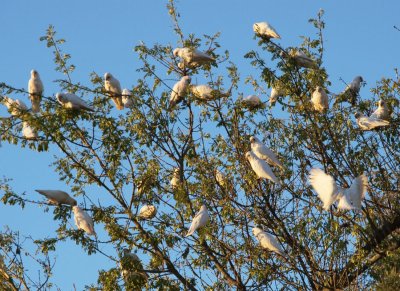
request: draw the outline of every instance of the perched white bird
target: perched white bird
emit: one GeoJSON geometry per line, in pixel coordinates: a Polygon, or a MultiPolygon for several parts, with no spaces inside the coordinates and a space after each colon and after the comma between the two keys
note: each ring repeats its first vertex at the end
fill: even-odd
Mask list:
{"type": "Polygon", "coordinates": [[[253,170],[259,178],[263,178],[268,179],[277,184],[280,185],[280,181],[278,179],[272,171],[268,164],[263,160],[259,158],[251,151],[250,151],[246,153],[246,157],[250,163],[253,170]]]}
{"type": "Polygon", "coordinates": [[[182,99],[186,97],[191,79],[189,76],[184,76],[176,83],[175,83],[172,89],[169,101],[170,105],[171,109],[172,108],[177,104],[182,101],[182,99]]]}
{"type": "Polygon", "coordinates": [[[278,159],[275,153],[264,145],[257,137],[252,136],[250,139],[251,147],[252,152],[260,159],[264,160],[268,163],[273,166],[276,166],[282,169],[283,169],[283,165],[282,164],[278,159]]]}
{"type": "Polygon", "coordinates": [[[201,65],[215,61],[213,57],[212,57],[206,53],[201,51],[194,48],[175,48],[172,54],[176,57],[180,57],[183,61],[185,66],[186,65],[193,66],[197,66],[201,65]]]}
{"type": "Polygon", "coordinates": [[[278,99],[279,98],[285,96],[285,91],[276,87],[273,86],[271,89],[270,98],[269,97],[269,102],[271,106],[275,104],[278,99]]]}
{"type": "Polygon", "coordinates": [[[157,213],[157,210],[155,206],[151,205],[143,205],[139,211],[139,213],[138,217],[144,219],[151,219],[155,217],[157,213]]]}
{"type": "Polygon", "coordinates": [[[94,229],[94,224],[92,218],[83,210],[78,206],[73,206],[74,217],[75,223],[78,228],[83,230],[89,235],[96,235],[96,233],[94,229]]]}
{"type": "Polygon", "coordinates": [[[329,108],[328,97],[327,93],[325,91],[322,87],[318,86],[317,86],[315,90],[312,94],[312,96],[311,101],[313,105],[315,110],[321,113],[328,109],[329,108]]]}
{"type": "Polygon", "coordinates": [[[265,106],[265,105],[258,96],[254,95],[249,95],[243,99],[243,102],[246,106],[251,107],[260,107],[264,108],[265,106]]]}
{"type": "Polygon", "coordinates": [[[259,242],[262,247],[269,250],[279,254],[283,256],[287,256],[277,239],[272,235],[268,233],[257,227],[254,227],[252,230],[253,234],[259,242]]]}
{"type": "Polygon", "coordinates": [[[17,116],[24,112],[28,110],[28,108],[24,102],[18,99],[14,100],[12,98],[5,96],[3,98],[3,104],[5,105],[12,116],[17,116]]]}
{"type": "Polygon", "coordinates": [[[23,124],[22,133],[24,137],[25,138],[29,140],[36,140],[38,136],[37,131],[32,128],[29,124],[28,122],[24,121],[23,124]]]}
{"type": "Polygon", "coordinates": [[[213,99],[213,95],[212,94],[213,90],[210,86],[206,85],[195,85],[191,87],[192,91],[192,92],[197,98],[207,100],[213,99]]]}
{"type": "Polygon", "coordinates": [[[129,108],[132,109],[134,105],[132,98],[132,92],[126,88],[122,90],[122,103],[123,103],[125,108],[129,108]]]}
{"type": "Polygon", "coordinates": [[[354,115],[357,121],[357,123],[362,130],[370,130],[375,128],[384,126],[388,126],[390,123],[389,121],[375,118],[371,116],[371,117],[364,116],[364,115],[358,112],[354,115]]]}
{"type": "Polygon", "coordinates": [[[39,73],[35,70],[31,70],[31,77],[28,83],[28,89],[29,97],[31,101],[32,105],[32,113],[36,113],[40,111],[40,103],[42,98],[43,90],[44,92],[44,87],[39,75],[39,73]]]}
{"type": "Polygon", "coordinates": [[[89,105],[82,99],[76,95],[72,93],[60,93],[60,92],[56,94],[56,98],[57,100],[64,108],[69,109],[80,111],[81,110],[85,110],[94,112],[94,108],[89,105]]]}
{"type": "Polygon", "coordinates": [[[294,60],[296,64],[300,67],[308,68],[313,69],[317,68],[317,65],[314,60],[306,55],[303,51],[296,49],[291,49],[289,53],[289,54],[294,60]]]}
{"type": "Polygon", "coordinates": [[[205,225],[206,225],[210,218],[207,208],[205,205],[202,205],[199,211],[195,216],[192,221],[191,225],[185,237],[187,237],[193,234],[197,229],[202,227],[205,225]]]}
{"type": "Polygon", "coordinates": [[[387,122],[390,118],[390,113],[386,103],[384,100],[379,100],[378,104],[378,108],[372,113],[370,117],[376,119],[387,120],[387,122]]]}
{"type": "Polygon", "coordinates": [[[353,106],[356,105],[357,98],[359,95],[360,89],[364,82],[363,78],[360,76],[356,76],[351,83],[347,85],[344,91],[338,95],[337,96],[337,100],[336,98],[335,104],[337,103],[346,101],[352,104],[353,106]]]}
{"type": "Polygon", "coordinates": [[[214,172],[215,178],[217,182],[221,187],[225,187],[227,184],[227,180],[226,176],[217,169],[215,169],[214,172]]]}
{"type": "Polygon", "coordinates": [[[118,110],[122,110],[124,107],[124,105],[122,101],[122,92],[120,83],[112,74],[107,72],[104,76],[104,84],[105,90],[109,93],[115,104],[118,110]]]}
{"type": "Polygon", "coordinates": [[[181,183],[180,176],[180,170],[179,168],[175,168],[173,173],[172,178],[170,181],[171,188],[174,189],[179,187],[181,183]]]}
{"type": "Polygon", "coordinates": [[[274,38],[280,39],[281,38],[280,36],[272,26],[266,22],[259,22],[254,24],[253,25],[253,30],[255,33],[255,34],[259,36],[267,39],[274,38]]]}
{"type": "Polygon", "coordinates": [[[319,198],[323,203],[323,209],[328,210],[333,203],[337,200],[339,200],[338,207],[340,209],[361,209],[361,202],[365,195],[367,184],[367,179],[363,174],[353,180],[352,185],[348,188],[342,188],[337,186],[335,181],[332,176],[329,175],[323,172],[325,171],[315,168],[311,169],[309,179],[311,185],[317,193],[319,198]]]}
{"type": "Polygon", "coordinates": [[[218,90],[213,89],[208,85],[193,85],[195,86],[191,86],[191,90],[195,97],[202,100],[210,100],[217,99],[230,96],[230,91],[223,93],[218,90]]]}
{"type": "Polygon", "coordinates": [[[43,195],[47,198],[49,203],[57,205],[64,204],[68,205],[75,206],[77,205],[77,201],[70,196],[69,194],[63,191],[59,190],[34,190],[42,195],[43,195]]]}

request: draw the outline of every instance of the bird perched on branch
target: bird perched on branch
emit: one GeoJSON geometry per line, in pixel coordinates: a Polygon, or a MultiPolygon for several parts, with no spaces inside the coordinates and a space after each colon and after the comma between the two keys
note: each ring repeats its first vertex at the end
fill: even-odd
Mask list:
{"type": "Polygon", "coordinates": [[[315,110],[321,113],[322,113],[328,109],[329,107],[328,96],[324,89],[322,87],[318,86],[317,86],[315,90],[312,94],[312,96],[311,101],[313,105],[315,110]]]}
{"type": "Polygon", "coordinates": [[[379,119],[388,121],[390,118],[390,114],[389,110],[385,101],[381,99],[381,100],[378,101],[378,108],[372,113],[370,117],[375,119],[379,119]]]}
{"type": "Polygon", "coordinates": [[[169,101],[170,105],[171,108],[175,107],[175,105],[182,101],[182,99],[186,97],[188,92],[189,84],[190,86],[191,78],[188,76],[184,76],[176,83],[175,83],[172,89],[169,101]]]}
{"type": "Polygon", "coordinates": [[[269,41],[271,38],[275,38],[279,39],[281,38],[279,34],[276,31],[269,23],[265,22],[259,22],[253,24],[253,31],[254,31],[256,35],[269,41]]]}
{"type": "Polygon", "coordinates": [[[82,99],[76,95],[72,93],[57,93],[56,96],[57,101],[65,108],[67,109],[78,110],[76,111],[84,110],[94,112],[95,110],[82,99]]]}
{"type": "Polygon", "coordinates": [[[210,218],[207,208],[204,204],[203,204],[198,212],[193,219],[190,227],[185,237],[187,237],[191,235],[198,229],[206,225],[210,218]]]}
{"type": "Polygon", "coordinates": [[[205,64],[214,62],[215,60],[213,57],[206,53],[194,48],[188,48],[184,47],[186,48],[175,48],[173,51],[173,55],[176,57],[180,57],[183,61],[185,66],[186,65],[187,65],[191,67],[199,66],[205,64]]]}
{"type": "Polygon", "coordinates": [[[252,151],[250,151],[246,153],[246,157],[247,159],[250,163],[253,170],[259,178],[263,178],[268,179],[277,184],[280,185],[280,181],[278,179],[272,171],[268,164],[262,159],[258,158],[252,151]]]}
{"type": "Polygon", "coordinates": [[[354,115],[356,119],[357,123],[362,130],[370,130],[379,127],[387,126],[391,123],[389,121],[385,120],[379,119],[371,115],[370,117],[366,116],[359,112],[358,112],[354,114],[354,115]]]}
{"type": "Polygon", "coordinates": [[[22,114],[28,110],[28,108],[26,104],[22,101],[18,99],[15,100],[9,97],[5,96],[4,95],[2,103],[5,105],[12,116],[17,116],[22,114]]]}
{"type": "Polygon", "coordinates": [[[342,102],[348,102],[353,106],[355,106],[358,98],[361,87],[361,86],[365,84],[364,79],[360,76],[356,76],[350,84],[348,84],[343,92],[337,95],[334,105],[335,105],[342,102]]]}
{"type": "Polygon", "coordinates": [[[32,70],[31,73],[31,78],[29,79],[28,86],[28,91],[32,106],[32,113],[36,113],[40,111],[40,103],[42,98],[43,90],[44,92],[44,87],[39,74],[36,70],[32,70]]]}
{"type": "Polygon", "coordinates": [[[273,166],[276,166],[282,169],[283,169],[283,165],[282,164],[278,159],[275,153],[264,145],[257,137],[252,136],[250,139],[251,147],[252,152],[259,158],[266,161],[268,163],[273,166]]]}
{"type": "Polygon", "coordinates": [[[75,206],[77,205],[77,201],[70,196],[69,194],[63,191],[59,190],[34,190],[42,195],[43,195],[47,198],[49,203],[57,205],[64,204],[68,205],[75,206]]]}
{"type": "Polygon", "coordinates": [[[73,206],[73,210],[75,223],[78,228],[83,230],[89,235],[96,235],[96,233],[94,229],[94,225],[93,220],[87,213],[78,206],[73,206]]]}
{"type": "Polygon", "coordinates": [[[286,256],[286,254],[282,247],[276,238],[272,235],[268,233],[257,227],[254,227],[252,230],[253,234],[259,242],[262,247],[269,250],[279,254],[282,256],[286,256]]]}
{"type": "Polygon", "coordinates": [[[124,105],[122,101],[122,92],[120,83],[112,74],[107,72],[104,76],[104,87],[107,92],[113,100],[115,104],[117,109],[120,110],[124,109],[124,105]]]}

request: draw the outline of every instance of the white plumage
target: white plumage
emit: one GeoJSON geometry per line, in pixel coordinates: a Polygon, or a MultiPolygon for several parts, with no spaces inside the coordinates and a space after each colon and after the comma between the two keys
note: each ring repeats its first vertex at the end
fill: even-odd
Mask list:
{"type": "Polygon", "coordinates": [[[28,109],[27,105],[22,101],[18,99],[14,100],[12,98],[5,96],[3,98],[3,104],[5,105],[12,116],[17,116],[24,112],[25,111],[29,110],[28,109]]]}
{"type": "Polygon", "coordinates": [[[351,187],[347,189],[343,189],[339,200],[338,207],[339,209],[350,210],[354,209],[359,211],[361,208],[361,203],[365,196],[367,189],[368,178],[364,175],[360,175],[352,181],[351,187]]]}
{"type": "Polygon", "coordinates": [[[271,89],[270,98],[269,97],[269,102],[271,106],[275,104],[275,103],[278,99],[279,98],[285,96],[285,94],[284,90],[278,88],[273,86],[271,89]]]}
{"type": "Polygon", "coordinates": [[[171,188],[173,189],[177,188],[181,184],[180,175],[180,170],[179,168],[175,168],[173,173],[172,178],[170,181],[171,188]]]}
{"type": "Polygon", "coordinates": [[[36,70],[31,70],[31,77],[28,83],[28,91],[32,106],[32,113],[36,113],[40,111],[40,103],[42,98],[43,90],[44,92],[44,87],[39,74],[36,70]]]}
{"type": "Polygon", "coordinates": [[[354,95],[358,95],[360,91],[361,87],[361,85],[363,82],[363,78],[360,76],[356,76],[351,83],[347,85],[345,91],[349,91],[354,95]]]}
{"type": "Polygon", "coordinates": [[[210,86],[206,85],[196,85],[191,87],[192,91],[192,92],[196,97],[200,99],[207,100],[213,99],[213,95],[212,94],[213,90],[210,86]]]}
{"type": "Polygon", "coordinates": [[[194,48],[175,48],[173,52],[174,57],[179,57],[183,60],[184,64],[184,65],[195,66],[196,66],[212,62],[214,61],[214,58],[209,55],[206,53],[194,48]]]}
{"type": "Polygon", "coordinates": [[[319,198],[323,203],[323,209],[328,210],[332,204],[336,201],[338,194],[338,189],[335,181],[332,176],[325,174],[323,170],[315,168],[310,170],[309,180],[311,185],[317,193],[319,198]]]}
{"type": "Polygon", "coordinates": [[[328,109],[329,108],[328,97],[327,93],[325,91],[322,87],[318,86],[317,86],[315,90],[312,94],[312,96],[311,101],[313,105],[315,110],[321,113],[328,109]]]}
{"type": "Polygon", "coordinates": [[[297,49],[293,49],[291,50],[290,50],[289,54],[294,60],[297,65],[301,67],[313,69],[317,68],[317,66],[314,60],[306,55],[303,51],[297,49]]]}
{"type": "Polygon", "coordinates": [[[276,31],[269,23],[265,22],[259,22],[254,24],[253,25],[253,30],[256,34],[257,35],[261,37],[268,38],[266,39],[275,38],[279,39],[281,38],[279,34],[276,31]]]}
{"type": "Polygon", "coordinates": [[[38,135],[36,130],[35,130],[30,126],[28,122],[24,121],[23,124],[22,133],[24,137],[25,138],[29,140],[33,140],[37,139],[38,135]]]}
{"type": "Polygon", "coordinates": [[[122,103],[123,103],[125,108],[129,108],[132,109],[134,105],[132,98],[132,92],[126,88],[122,90],[122,103]]]}
{"type": "Polygon", "coordinates": [[[268,164],[263,160],[259,158],[251,151],[250,151],[246,153],[246,157],[250,163],[253,170],[259,178],[263,178],[268,179],[275,183],[279,185],[281,183],[272,171],[268,164]]]}
{"type": "Polygon", "coordinates": [[[151,205],[143,205],[139,211],[139,213],[138,217],[142,218],[143,219],[151,219],[155,217],[157,213],[157,210],[155,206],[151,205]]]}
{"type": "Polygon", "coordinates": [[[113,100],[118,110],[122,110],[124,107],[124,105],[122,101],[122,92],[120,83],[112,74],[107,72],[104,76],[104,85],[105,89],[110,95],[110,96],[113,100]]]}
{"type": "Polygon", "coordinates": [[[185,237],[187,237],[193,234],[197,229],[202,227],[205,225],[206,225],[210,218],[207,208],[205,205],[202,205],[199,211],[195,216],[192,221],[191,225],[185,237]]]}
{"type": "Polygon", "coordinates": [[[78,110],[85,110],[94,112],[94,108],[89,105],[82,99],[76,95],[72,93],[57,93],[56,96],[57,101],[65,108],[67,109],[78,110]]]}
{"type": "Polygon", "coordinates": [[[264,145],[257,137],[252,136],[250,139],[252,152],[259,158],[266,161],[267,162],[272,165],[280,168],[283,169],[283,165],[282,164],[278,159],[275,153],[264,145]]]}
{"type": "Polygon", "coordinates": [[[172,108],[177,104],[182,101],[183,98],[185,98],[188,92],[188,88],[191,81],[191,78],[188,76],[184,76],[176,83],[175,83],[172,89],[169,101],[171,109],[172,108]]]}
{"type": "Polygon", "coordinates": [[[323,170],[314,168],[310,172],[309,180],[312,186],[317,193],[320,199],[323,203],[323,208],[328,211],[330,207],[338,199],[338,208],[347,210],[354,209],[361,209],[361,200],[365,197],[365,193],[367,188],[367,179],[365,175],[361,175],[354,179],[350,188],[342,188],[337,186],[335,181],[331,175],[325,174],[323,170]]]}
{"type": "Polygon", "coordinates": [[[264,107],[264,105],[259,97],[255,95],[249,95],[243,99],[243,103],[248,106],[251,107],[264,107]]]}
{"type": "Polygon", "coordinates": [[[94,224],[92,218],[83,210],[78,206],[73,206],[74,217],[75,223],[78,228],[83,230],[89,235],[96,235],[96,233],[94,229],[94,224]]]}
{"type": "Polygon", "coordinates": [[[252,230],[253,234],[259,242],[262,247],[269,250],[279,254],[283,256],[287,256],[286,255],[283,249],[277,239],[272,235],[268,233],[257,227],[254,227],[252,230]]]}
{"type": "Polygon", "coordinates": [[[34,190],[42,195],[43,195],[47,198],[49,203],[57,205],[62,204],[70,205],[73,206],[77,205],[77,201],[74,199],[67,193],[63,191],[59,190],[34,190]]]}
{"type": "Polygon", "coordinates": [[[386,120],[378,119],[372,116],[370,117],[365,116],[362,114],[358,112],[354,114],[357,121],[357,123],[362,130],[370,130],[378,127],[387,126],[391,123],[390,122],[386,120]]]}
{"type": "Polygon", "coordinates": [[[390,113],[386,103],[384,100],[379,100],[378,104],[378,108],[372,113],[370,117],[375,119],[388,120],[390,119],[390,113]]]}
{"type": "Polygon", "coordinates": [[[215,178],[217,182],[221,187],[225,187],[227,184],[227,180],[226,176],[217,169],[214,170],[215,178]]]}

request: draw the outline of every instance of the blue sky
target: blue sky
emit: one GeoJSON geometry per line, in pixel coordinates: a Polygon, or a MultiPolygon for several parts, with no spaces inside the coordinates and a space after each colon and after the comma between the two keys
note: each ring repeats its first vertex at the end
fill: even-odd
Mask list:
{"type": "MultiPolygon", "coordinates": [[[[135,1],[74,0],[70,1],[43,0],[35,1],[3,1],[0,20],[0,34],[2,38],[0,49],[0,80],[18,88],[26,88],[31,68],[38,70],[44,83],[46,96],[54,95],[60,89],[52,80],[61,78],[60,73],[55,72],[51,52],[39,38],[50,24],[54,25],[59,37],[68,40],[62,49],[72,55],[72,63],[77,67],[71,79],[90,86],[89,75],[93,70],[102,76],[107,71],[113,73],[120,81],[123,87],[132,87],[140,76],[134,71],[140,66],[133,49],[141,40],[150,45],[156,43],[176,45],[177,39],[172,30],[172,23],[165,7],[166,1],[155,0],[135,1]]],[[[245,53],[256,48],[257,41],[253,39],[252,23],[262,21],[269,21],[283,38],[280,42],[283,46],[295,46],[301,43],[300,35],[312,35],[316,33],[308,22],[309,18],[315,17],[320,8],[324,9],[326,26],[324,43],[326,49],[324,63],[332,83],[331,92],[342,91],[344,85],[339,79],[349,82],[357,75],[362,75],[368,84],[360,91],[363,98],[371,96],[369,89],[384,76],[394,76],[394,68],[399,67],[400,32],[394,29],[394,25],[400,27],[399,11],[400,1],[343,1],[287,1],[192,0],[178,2],[177,6],[181,16],[181,25],[185,34],[194,33],[198,36],[221,32],[221,50],[229,49],[232,61],[236,63],[243,78],[253,72],[247,60],[242,59],[245,53]]],[[[12,184],[17,192],[25,192],[33,199],[42,199],[32,190],[38,188],[69,189],[58,178],[49,166],[56,151],[51,153],[38,153],[3,143],[0,149],[0,176],[14,178],[12,184]]],[[[114,265],[100,255],[88,257],[71,241],[59,245],[53,281],[63,290],[72,290],[74,282],[78,291],[85,285],[96,281],[98,269],[114,265]]],[[[30,234],[35,237],[51,236],[56,227],[51,212],[45,213],[35,205],[28,205],[24,211],[0,204],[0,219],[2,228],[7,225],[23,234],[30,234]]],[[[249,95],[253,93],[250,86],[239,87],[239,92],[249,95]]],[[[1,105],[0,116],[7,116],[7,111],[1,105]]],[[[24,101],[28,103],[26,95],[24,101]]]]}

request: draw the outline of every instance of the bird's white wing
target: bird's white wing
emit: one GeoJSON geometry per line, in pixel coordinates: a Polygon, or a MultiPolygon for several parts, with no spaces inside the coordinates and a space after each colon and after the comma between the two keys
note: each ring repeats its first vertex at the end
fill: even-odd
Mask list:
{"type": "Polygon", "coordinates": [[[271,169],[267,163],[263,160],[255,156],[251,160],[250,158],[250,163],[252,168],[257,175],[259,177],[268,179],[279,185],[281,183],[280,182],[271,169]]]}
{"type": "Polygon", "coordinates": [[[263,231],[264,232],[260,232],[257,236],[257,240],[258,239],[262,247],[268,249],[277,253],[281,255],[285,255],[284,251],[282,247],[275,237],[272,235],[263,231]]]}
{"type": "Polygon", "coordinates": [[[71,93],[66,93],[65,95],[67,99],[68,100],[75,106],[73,107],[78,107],[76,108],[92,111],[94,111],[94,109],[90,106],[83,100],[76,95],[71,93]]]}
{"type": "Polygon", "coordinates": [[[278,159],[275,153],[260,142],[256,142],[251,145],[252,150],[258,158],[265,160],[270,164],[274,165],[272,166],[277,166],[283,169],[283,165],[282,164],[278,159]]]}
{"type": "Polygon", "coordinates": [[[315,168],[310,170],[309,180],[311,185],[317,193],[319,198],[323,203],[323,209],[328,210],[331,205],[335,202],[337,195],[338,190],[335,182],[332,176],[326,174],[320,169],[315,168]]]}
{"type": "Polygon", "coordinates": [[[352,181],[352,184],[349,189],[346,189],[343,194],[344,194],[340,199],[338,204],[338,208],[343,209],[349,210],[354,209],[361,209],[361,204],[362,200],[365,196],[365,194],[367,190],[367,182],[368,184],[367,177],[364,175],[360,175],[352,181]]]}
{"type": "Polygon", "coordinates": [[[359,123],[360,127],[364,128],[371,129],[382,126],[386,126],[390,124],[390,122],[385,120],[378,119],[366,117],[363,117],[359,119],[359,123]]]}
{"type": "Polygon", "coordinates": [[[200,210],[193,219],[193,220],[186,236],[184,237],[187,237],[191,235],[199,228],[203,226],[208,222],[209,218],[209,216],[207,210],[203,211],[204,210],[200,210]]]}

